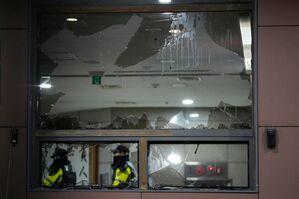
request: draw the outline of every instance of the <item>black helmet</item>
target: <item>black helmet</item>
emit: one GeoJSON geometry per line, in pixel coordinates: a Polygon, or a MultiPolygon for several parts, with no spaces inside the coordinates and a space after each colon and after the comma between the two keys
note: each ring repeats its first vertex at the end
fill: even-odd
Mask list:
{"type": "Polygon", "coordinates": [[[54,159],[59,158],[63,158],[67,157],[68,153],[66,150],[57,148],[54,153],[54,154],[50,157],[54,159]]]}
{"type": "Polygon", "coordinates": [[[125,146],[121,145],[119,145],[113,150],[111,151],[115,154],[116,153],[121,153],[128,154],[129,153],[129,149],[125,146]]]}

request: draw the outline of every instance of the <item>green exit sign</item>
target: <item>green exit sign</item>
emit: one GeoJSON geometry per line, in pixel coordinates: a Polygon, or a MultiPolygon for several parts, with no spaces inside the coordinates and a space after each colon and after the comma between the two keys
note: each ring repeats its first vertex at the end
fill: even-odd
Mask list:
{"type": "Polygon", "coordinates": [[[101,85],[101,76],[95,75],[96,76],[92,76],[92,84],[95,85],[101,85]]]}

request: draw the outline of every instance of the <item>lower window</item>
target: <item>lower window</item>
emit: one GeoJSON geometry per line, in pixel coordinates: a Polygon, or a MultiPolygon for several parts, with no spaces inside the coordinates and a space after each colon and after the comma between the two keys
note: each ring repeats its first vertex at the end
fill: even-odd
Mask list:
{"type": "Polygon", "coordinates": [[[113,189],[138,188],[138,142],[127,142],[123,143],[109,142],[92,143],[88,142],[83,143],[71,142],[43,142],[40,146],[40,183],[41,187],[48,188],[84,189],[93,189],[109,188],[113,189]]]}
{"type": "Polygon", "coordinates": [[[149,143],[148,168],[148,184],[150,189],[167,189],[190,188],[216,188],[218,189],[241,188],[245,189],[249,187],[248,173],[248,143],[244,142],[226,143],[221,142],[213,143],[202,142],[174,143],[154,143],[149,143]]]}

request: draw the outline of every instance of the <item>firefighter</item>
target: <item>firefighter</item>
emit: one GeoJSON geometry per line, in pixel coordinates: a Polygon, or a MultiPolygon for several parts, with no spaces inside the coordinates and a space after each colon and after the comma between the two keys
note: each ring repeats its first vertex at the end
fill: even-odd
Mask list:
{"type": "Polygon", "coordinates": [[[130,188],[137,187],[137,179],[138,179],[136,170],[133,165],[129,160],[129,149],[126,147],[122,145],[118,145],[114,150],[112,150],[113,154],[114,154],[112,166],[113,172],[112,183],[112,187],[121,189],[124,188],[130,188]]]}
{"type": "Polygon", "coordinates": [[[53,162],[50,167],[49,170],[49,175],[44,179],[42,183],[43,187],[56,187],[54,188],[60,187],[64,187],[74,185],[76,185],[76,174],[72,167],[71,163],[68,159],[68,153],[66,150],[57,148],[51,158],[53,158],[53,162]]]}

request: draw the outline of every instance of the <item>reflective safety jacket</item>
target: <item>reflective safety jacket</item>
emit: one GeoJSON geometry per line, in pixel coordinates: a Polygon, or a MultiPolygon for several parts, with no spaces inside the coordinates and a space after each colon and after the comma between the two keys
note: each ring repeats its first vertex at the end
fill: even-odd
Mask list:
{"type": "Polygon", "coordinates": [[[62,169],[60,168],[57,172],[51,175],[50,175],[43,180],[42,185],[46,187],[51,187],[59,185],[62,183],[63,173],[62,169]]]}
{"type": "Polygon", "coordinates": [[[69,185],[75,185],[76,183],[76,174],[71,165],[69,164],[56,168],[55,168],[51,170],[49,175],[43,180],[42,185],[45,187],[61,187],[69,185]]]}
{"type": "Polygon", "coordinates": [[[116,168],[114,171],[113,177],[113,181],[112,186],[116,188],[119,188],[132,187],[136,186],[137,180],[137,174],[135,169],[132,163],[128,162],[127,163],[123,170],[123,168],[116,168]]]}

